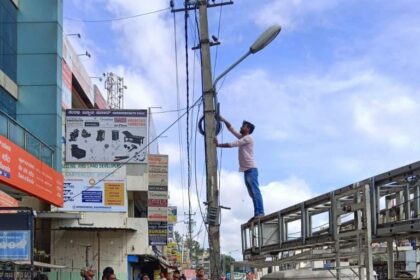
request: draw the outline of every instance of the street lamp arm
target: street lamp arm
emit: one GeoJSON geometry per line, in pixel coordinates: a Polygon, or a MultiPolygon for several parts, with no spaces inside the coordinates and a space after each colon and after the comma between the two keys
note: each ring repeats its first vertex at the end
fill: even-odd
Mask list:
{"type": "Polygon", "coordinates": [[[234,68],[251,54],[251,51],[249,51],[245,54],[238,60],[223,72],[214,80],[213,85],[213,89],[215,92],[216,95],[216,86],[219,80],[227,74],[234,68]]]}
{"type": "Polygon", "coordinates": [[[215,93],[215,95],[217,95],[216,90],[216,86],[219,80],[223,77],[228,73],[240,63],[251,54],[253,54],[263,49],[275,39],[279,33],[280,33],[281,29],[280,25],[273,25],[264,31],[250,47],[248,52],[246,53],[233,64],[223,72],[214,80],[213,85],[213,89],[215,93]]]}

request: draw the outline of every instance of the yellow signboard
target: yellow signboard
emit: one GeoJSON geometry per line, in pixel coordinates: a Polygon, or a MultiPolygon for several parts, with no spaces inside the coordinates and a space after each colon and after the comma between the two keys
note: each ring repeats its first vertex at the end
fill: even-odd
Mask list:
{"type": "Polygon", "coordinates": [[[124,183],[109,182],[104,184],[105,199],[104,204],[107,205],[112,205],[117,206],[115,205],[123,206],[125,201],[124,196],[124,183]]]}

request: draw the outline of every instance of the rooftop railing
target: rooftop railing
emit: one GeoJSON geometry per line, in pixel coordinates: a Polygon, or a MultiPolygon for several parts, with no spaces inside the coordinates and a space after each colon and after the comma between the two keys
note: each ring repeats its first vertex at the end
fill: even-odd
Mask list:
{"type": "Polygon", "coordinates": [[[7,114],[4,111],[0,110],[0,135],[4,136],[37,158],[51,167],[53,167],[53,162],[54,150],[37,137],[30,132],[14,120],[7,114]]]}

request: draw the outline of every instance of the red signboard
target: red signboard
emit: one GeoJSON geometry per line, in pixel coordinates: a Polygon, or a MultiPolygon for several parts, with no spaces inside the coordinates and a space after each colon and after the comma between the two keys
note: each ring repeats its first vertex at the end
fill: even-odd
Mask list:
{"type": "Polygon", "coordinates": [[[6,138],[0,135],[0,182],[46,201],[56,206],[63,207],[63,175],[39,160],[6,138]]]}
{"type": "Polygon", "coordinates": [[[166,199],[148,199],[148,206],[151,207],[167,207],[168,205],[168,200],[166,199]]]}
{"type": "Polygon", "coordinates": [[[4,192],[2,191],[0,191],[0,207],[17,207],[19,206],[18,201],[4,192]]]}

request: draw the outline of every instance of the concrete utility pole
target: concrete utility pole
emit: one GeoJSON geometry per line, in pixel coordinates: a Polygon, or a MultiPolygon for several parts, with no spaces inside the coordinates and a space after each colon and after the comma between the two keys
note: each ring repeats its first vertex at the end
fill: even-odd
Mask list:
{"type": "Polygon", "coordinates": [[[205,145],[206,167],[207,207],[208,238],[210,253],[210,280],[216,280],[220,279],[221,268],[220,255],[220,238],[219,209],[219,191],[217,173],[217,155],[216,146],[214,140],[216,136],[216,123],[215,119],[216,115],[215,92],[212,83],[210,48],[210,44],[208,30],[207,7],[207,1],[200,0],[198,3],[199,7],[200,36],[201,56],[201,64],[203,96],[204,116],[205,145]]]}

